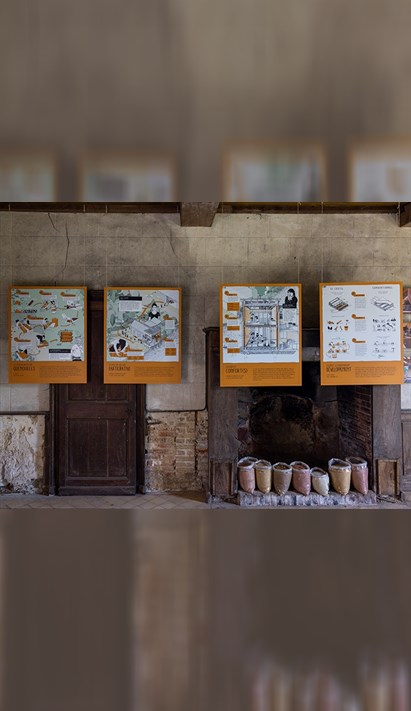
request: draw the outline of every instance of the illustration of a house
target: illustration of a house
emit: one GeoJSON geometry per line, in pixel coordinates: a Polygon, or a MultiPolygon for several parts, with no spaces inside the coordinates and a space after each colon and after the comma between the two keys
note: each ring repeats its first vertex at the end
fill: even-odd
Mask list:
{"type": "Polygon", "coordinates": [[[131,325],[131,331],[134,337],[138,338],[140,340],[149,347],[154,346],[160,340],[161,336],[161,322],[157,319],[155,319],[156,323],[153,319],[150,323],[143,323],[137,320],[134,320],[131,325]]]}

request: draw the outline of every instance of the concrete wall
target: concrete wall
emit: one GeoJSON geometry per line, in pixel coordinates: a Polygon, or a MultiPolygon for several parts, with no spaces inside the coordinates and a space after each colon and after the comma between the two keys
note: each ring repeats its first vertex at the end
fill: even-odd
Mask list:
{"type": "MultiPolygon", "coordinates": [[[[181,286],[183,290],[183,376],[181,385],[147,387],[147,408],[150,413],[160,413],[165,427],[172,427],[174,412],[205,410],[205,344],[204,327],[219,325],[219,285],[223,282],[253,282],[300,281],[303,285],[303,326],[318,327],[318,285],[319,281],[372,280],[400,280],[411,285],[411,229],[399,228],[396,214],[341,215],[217,215],[212,228],[180,228],[178,215],[117,215],[22,213],[0,213],[0,412],[48,411],[48,388],[44,386],[7,385],[7,289],[10,284],[35,285],[45,284],[84,285],[90,288],[101,288],[105,286],[156,285],[181,286]]],[[[190,457],[195,459],[195,435],[190,443],[190,457]]],[[[153,461],[161,461],[154,448],[147,454],[153,461]]],[[[411,402],[409,392],[404,389],[404,407],[411,402]]],[[[153,476],[153,481],[159,481],[159,469],[153,476]]],[[[195,473],[192,485],[202,476],[195,473]]]]}

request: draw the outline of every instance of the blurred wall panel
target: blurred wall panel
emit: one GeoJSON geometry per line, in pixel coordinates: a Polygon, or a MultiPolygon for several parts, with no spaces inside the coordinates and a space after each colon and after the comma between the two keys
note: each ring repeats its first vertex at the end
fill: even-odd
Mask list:
{"type": "Polygon", "coordinates": [[[174,201],[177,196],[177,184],[176,167],[172,159],[166,155],[126,153],[120,154],[96,154],[84,158],[80,164],[79,173],[79,200],[93,202],[163,202],[174,201]]]}
{"type": "Polygon", "coordinates": [[[18,150],[16,152],[0,149],[0,201],[10,202],[15,201],[54,201],[57,197],[57,171],[55,159],[46,153],[25,153],[18,150]]]}
{"type": "Polygon", "coordinates": [[[285,201],[310,202],[325,200],[327,192],[326,156],[324,146],[297,143],[291,144],[261,144],[232,146],[226,149],[223,170],[223,199],[229,201],[281,202],[285,201]]]}
{"type": "Polygon", "coordinates": [[[352,146],[349,158],[349,180],[350,200],[363,202],[368,201],[374,202],[389,201],[409,201],[411,196],[411,138],[407,138],[390,141],[382,139],[378,141],[358,143],[352,146]]]}
{"type": "Polygon", "coordinates": [[[321,199],[348,199],[347,155],[351,141],[408,135],[411,98],[407,88],[411,49],[408,39],[411,10],[408,0],[397,0],[394,10],[389,0],[367,0],[351,4],[321,0],[272,1],[260,0],[256,6],[245,0],[151,0],[123,0],[121,10],[109,0],[62,0],[58,6],[51,0],[28,3],[24,0],[4,0],[1,8],[0,35],[0,144],[32,149],[46,145],[57,153],[62,172],[59,199],[76,200],[76,164],[83,151],[93,149],[131,152],[143,149],[174,154],[178,161],[180,200],[214,200],[222,198],[221,164],[225,145],[242,141],[322,141],[329,157],[329,184],[321,199]]]}

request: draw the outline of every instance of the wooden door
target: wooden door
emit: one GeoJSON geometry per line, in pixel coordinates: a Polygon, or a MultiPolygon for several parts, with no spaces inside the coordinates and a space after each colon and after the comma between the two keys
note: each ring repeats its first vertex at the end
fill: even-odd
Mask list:
{"type": "Polygon", "coordinates": [[[140,385],[104,385],[103,380],[103,340],[104,318],[103,292],[88,292],[88,384],[57,385],[53,387],[55,447],[54,464],[56,494],[135,494],[138,488],[142,490],[144,483],[144,413],[145,387],[140,385]]]}

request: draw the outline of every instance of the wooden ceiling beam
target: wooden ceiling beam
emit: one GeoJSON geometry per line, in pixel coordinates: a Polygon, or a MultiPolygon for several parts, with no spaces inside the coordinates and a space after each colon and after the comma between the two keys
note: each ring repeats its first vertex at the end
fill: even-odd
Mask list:
{"type": "Polygon", "coordinates": [[[188,227],[211,227],[220,204],[219,202],[180,202],[180,210],[181,226],[188,227]]]}
{"type": "Polygon", "coordinates": [[[400,213],[400,227],[410,227],[411,225],[411,203],[403,203],[401,204],[400,213]]]}
{"type": "Polygon", "coordinates": [[[411,225],[411,202],[298,202],[155,202],[4,202],[0,202],[0,212],[26,212],[77,213],[136,214],[141,213],[158,214],[181,214],[181,224],[185,226],[211,226],[216,213],[225,214],[320,214],[352,213],[356,214],[373,213],[399,214],[400,224],[404,226],[411,225]]]}

